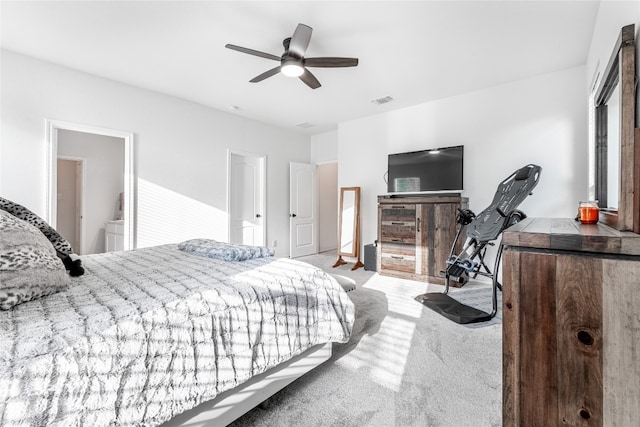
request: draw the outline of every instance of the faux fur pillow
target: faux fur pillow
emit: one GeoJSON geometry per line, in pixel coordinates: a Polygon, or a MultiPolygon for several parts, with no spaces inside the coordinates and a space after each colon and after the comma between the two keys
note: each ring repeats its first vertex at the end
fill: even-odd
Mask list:
{"type": "Polygon", "coordinates": [[[0,197],[0,210],[3,210],[24,221],[38,228],[50,241],[58,253],[62,254],[61,258],[64,258],[64,255],[70,255],[73,251],[71,245],[52,227],[41,218],[22,205],[0,197]]]}
{"type": "Polygon", "coordinates": [[[209,239],[193,239],[181,243],[177,246],[181,250],[196,255],[205,257],[221,259],[227,261],[243,261],[251,259],[273,256],[275,252],[273,248],[234,244],[219,242],[209,239]]]}
{"type": "Polygon", "coordinates": [[[0,309],[7,310],[18,304],[57,292],[68,286],[69,279],[64,266],[50,242],[36,227],[23,221],[4,211],[0,210],[0,309]]]}

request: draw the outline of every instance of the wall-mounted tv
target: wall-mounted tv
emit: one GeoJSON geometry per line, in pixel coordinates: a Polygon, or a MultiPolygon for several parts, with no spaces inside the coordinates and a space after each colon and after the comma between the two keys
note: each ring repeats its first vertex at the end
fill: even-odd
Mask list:
{"type": "Polygon", "coordinates": [[[436,192],[442,193],[463,191],[463,146],[448,147],[388,155],[388,193],[413,193],[436,192]]]}

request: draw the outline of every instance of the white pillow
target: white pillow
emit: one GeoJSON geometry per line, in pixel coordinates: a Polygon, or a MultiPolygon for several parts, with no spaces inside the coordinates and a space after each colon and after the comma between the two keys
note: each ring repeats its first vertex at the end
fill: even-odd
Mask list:
{"type": "Polygon", "coordinates": [[[0,309],[7,310],[18,304],[60,291],[68,286],[69,278],[62,262],[57,256],[53,246],[40,230],[4,211],[0,210],[0,309]]]}

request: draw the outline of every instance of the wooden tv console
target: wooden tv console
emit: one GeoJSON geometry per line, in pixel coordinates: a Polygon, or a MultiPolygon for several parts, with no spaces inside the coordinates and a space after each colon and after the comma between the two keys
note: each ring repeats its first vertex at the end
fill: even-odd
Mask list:
{"type": "MultiPolygon", "coordinates": [[[[380,274],[414,280],[425,281],[431,283],[444,284],[444,280],[439,273],[446,268],[446,262],[455,238],[457,208],[468,208],[468,199],[457,195],[431,195],[427,196],[404,197],[378,196],[378,235],[377,270],[380,274]]],[[[460,246],[464,243],[462,237],[459,242],[460,246]]]]}
{"type": "Polygon", "coordinates": [[[503,275],[503,426],[637,426],[640,419],[640,364],[637,358],[640,351],[640,235],[616,230],[601,224],[581,224],[571,219],[546,219],[528,218],[504,231],[503,275]]]}

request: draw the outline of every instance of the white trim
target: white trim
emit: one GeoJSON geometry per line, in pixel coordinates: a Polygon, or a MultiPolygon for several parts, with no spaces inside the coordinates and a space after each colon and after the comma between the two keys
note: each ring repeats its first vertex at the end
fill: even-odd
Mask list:
{"type": "Polygon", "coordinates": [[[266,201],[267,195],[266,191],[267,161],[267,156],[264,154],[255,153],[231,149],[227,149],[227,194],[226,201],[227,223],[227,242],[231,242],[231,206],[230,202],[232,181],[231,168],[231,159],[232,155],[236,155],[244,157],[253,157],[261,159],[261,189],[262,195],[260,208],[262,212],[262,227],[264,243],[264,246],[268,246],[267,225],[268,215],[267,217],[266,201]]]}
{"type": "Polygon", "coordinates": [[[56,226],[56,214],[57,202],[56,198],[57,186],[56,180],[57,172],[57,167],[55,159],[57,159],[57,130],[69,130],[124,139],[125,162],[124,167],[124,196],[125,200],[124,221],[124,250],[135,249],[135,192],[134,185],[135,181],[134,166],[134,134],[130,132],[50,119],[45,119],[46,131],[46,172],[46,220],[52,227],[56,226]]]}

